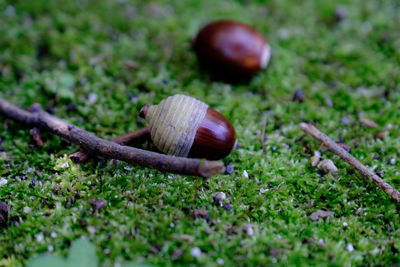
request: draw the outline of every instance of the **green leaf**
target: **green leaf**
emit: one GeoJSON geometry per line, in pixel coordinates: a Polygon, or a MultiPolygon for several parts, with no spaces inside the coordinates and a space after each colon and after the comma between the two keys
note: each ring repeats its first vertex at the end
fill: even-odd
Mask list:
{"type": "Polygon", "coordinates": [[[65,267],[69,266],[65,260],[61,257],[60,256],[44,254],[45,255],[42,255],[33,259],[28,260],[27,264],[25,264],[29,267],[50,267],[52,266],[65,267]]]}
{"type": "Polygon", "coordinates": [[[67,263],[68,263],[68,266],[75,267],[97,267],[98,265],[98,261],[95,250],[94,246],[86,239],[83,238],[79,240],[74,242],[71,246],[71,247],[67,263]]]}

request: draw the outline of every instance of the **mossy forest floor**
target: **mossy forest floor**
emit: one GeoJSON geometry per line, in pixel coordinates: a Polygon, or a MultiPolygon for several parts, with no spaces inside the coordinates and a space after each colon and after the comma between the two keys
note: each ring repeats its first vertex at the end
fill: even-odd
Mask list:
{"type": "Polygon", "coordinates": [[[400,2],[395,0],[310,1],[223,1],[205,0],[177,1],[84,0],[68,1],[0,1],[0,96],[21,107],[37,102],[56,115],[105,139],[110,139],[143,126],[143,122],[137,119],[140,107],[146,103],[157,103],[166,96],[181,93],[199,98],[226,116],[235,125],[241,148],[223,160],[233,165],[233,173],[205,180],[159,172],[112,161],[102,161],[98,164],[67,165],[69,154],[78,148],[49,133],[42,133],[43,148],[34,147],[28,128],[0,117],[0,178],[8,182],[0,187],[0,202],[5,202],[10,209],[8,226],[0,230],[0,266],[23,265],[28,258],[47,252],[67,256],[71,242],[83,236],[88,237],[94,245],[101,264],[107,266],[125,262],[141,262],[153,265],[258,266],[273,265],[376,265],[387,266],[400,264],[400,207],[336,156],[326,150],[321,157],[333,160],[339,170],[338,177],[327,175],[312,167],[309,159],[319,147],[318,142],[303,134],[297,124],[302,121],[314,123],[334,139],[350,146],[352,154],[375,171],[396,188],[400,188],[400,2]],[[201,26],[210,21],[223,18],[235,19],[250,24],[266,36],[273,50],[273,56],[268,68],[246,83],[231,84],[214,80],[198,66],[197,58],[191,49],[190,40],[201,26]],[[334,215],[314,221],[308,216],[318,210],[331,210],[334,215]],[[212,201],[215,192],[224,192],[228,197],[221,205],[212,201]],[[360,121],[360,117],[377,122],[379,129],[368,127],[360,121]],[[303,90],[302,102],[292,101],[296,90],[303,90]],[[263,116],[266,120],[264,150],[261,143],[263,116]]]}

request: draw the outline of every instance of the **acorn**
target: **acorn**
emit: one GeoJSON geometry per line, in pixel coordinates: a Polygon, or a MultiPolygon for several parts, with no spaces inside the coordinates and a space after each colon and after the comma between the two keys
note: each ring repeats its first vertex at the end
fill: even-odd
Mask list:
{"type": "Polygon", "coordinates": [[[151,138],[156,147],[165,154],[183,157],[202,158],[213,160],[224,158],[236,148],[237,144],[236,134],[234,129],[230,122],[220,113],[208,107],[208,105],[194,98],[184,95],[174,95],[163,100],[157,105],[144,105],[140,111],[140,116],[148,122],[150,129],[151,138]]]}
{"type": "Polygon", "coordinates": [[[193,47],[197,55],[200,62],[208,67],[218,74],[228,77],[242,76],[243,77],[250,77],[262,69],[266,68],[269,62],[271,55],[271,49],[265,38],[258,32],[248,25],[238,22],[226,20],[222,20],[208,24],[199,31],[193,42],[193,47]]]}

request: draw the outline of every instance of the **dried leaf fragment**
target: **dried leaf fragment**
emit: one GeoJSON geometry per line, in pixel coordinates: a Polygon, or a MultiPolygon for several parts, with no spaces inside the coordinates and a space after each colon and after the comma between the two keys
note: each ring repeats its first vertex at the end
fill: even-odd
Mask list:
{"type": "Polygon", "coordinates": [[[317,166],[319,162],[321,157],[321,153],[317,150],[315,151],[314,152],[314,156],[310,158],[311,164],[313,167],[317,166]]]}
{"type": "Polygon", "coordinates": [[[368,119],[362,118],[361,117],[360,121],[362,124],[368,127],[377,129],[379,128],[379,124],[378,126],[374,121],[368,119]]]}
{"type": "Polygon", "coordinates": [[[308,217],[313,221],[318,221],[320,217],[321,218],[325,218],[328,217],[335,214],[333,213],[335,212],[320,210],[318,210],[314,212],[308,217]]]}
{"type": "Polygon", "coordinates": [[[319,163],[317,167],[326,173],[330,173],[335,177],[337,177],[338,173],[338,169],[337,168],[333,162],[332,160],[328,159],[324,159],[319,163]]]}

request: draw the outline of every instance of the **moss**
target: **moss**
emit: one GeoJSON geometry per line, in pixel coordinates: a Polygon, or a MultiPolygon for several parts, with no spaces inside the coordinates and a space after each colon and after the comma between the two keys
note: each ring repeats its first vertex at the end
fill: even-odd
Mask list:
{"type": "Polygon", "coordinates": [[[399,207],[384,194],[330,152],[324,152],[322,157],[332,159],[339,169],[339,177],[325,176],[310,166],[309,158],[320,145],[310,137],[305,137],[297,125],[301,121],[312,122],[334,139],[341,139],[352,148],[351,153],[373,169],[382,173],[386,181],[400,189],[399,157],[400,149],[400,74],[400,7],[397,1],[277,1],[127,1],[38,1],[0,2],[0,95],[15,104],[26,107],[37,101],[59,116],[103,138],[109,139],[143,126],[136,119],[141,106],[146,103],[155,103],[172,94],[183,93],[199,98],[225,115],[234,124],[242,147],[224,160],[234,166],[233,174],[216,176],[206,181],[190,177],[166,174],[110,161],[62,168],[68,154],[77,148],[49,134],[43,133],[44,147],[32,147],[29,130],[10,121],[0,121],[1,147],[5,150],[0,157],[0,176],[8,180],[7,185],[0,187],[0,200],[10,207],[10,225],[0,233],[0,265],[23,265],[24,259],[45,252],[52,246],[54,253],[66,255],[71,242],[85,235],[95,244],[100,261],[105,266],[134,260],[159,265],[217,265],[217,259],[223,259],[225,265],[346,265],[394,265],[399,263],[400,226],[399,207]],[[214,80],[200,67],[190,45],[190,39],[204,23],[221,18],[235,19],[252,25],[266,36],[274,52],[270,66],[247,83],[231,84],[214,80]],[[317,209],[331,210],[335,215],[312,222],[308,216],[317,209]],[[94,211],[88,202],[92,198],[103,198],[108,202],[104,210],[94,211]],[[223,207],[212,201],[213,193],[224,191],[230,201],[223,207]],[[381,125],[379,130],[364,127],[359,120],[360,113],[381,125]],[[340,23],[334,16],[339,3],[347,9],[347,15],[340,23]],[[205,207],[210,220],[191,217],[192,211],[205,207]],[[266,114],[266,139],[263,150],[261,143],[262,117],[266,114]],[[292,102],[292,95],[299,89],[304,90],[304,102],[292,102]],[[382,141],[372,136],[386,128],[389,133],[382,141]],[[190,252],[193,247],[201,248],[202,255],[195,259],[190,252]],[[254,232],[251,236],[241,230],[250,224],[254,232]],[[180,238],[183,233],[194,238],[192,243],[180,238]],[[43,242],[35,237],[45,232],[43,242]],[[76,109],[67,108],[70,103],[76,104],[76,109]],[[343,123],[342,116],[347,116],[349,123],[343,123]],[[31,212],[26,214],[23,207],[30,207],[31,212]],[[349,243],[355,248],[351,253],[348,249],[349,243]],[[392,158],[397,159],[394,165],[388,162],[392,158]],[[328,98],[334,106],[325,105],[328,98]],[[250,178],[242,176],[245,169],[250,178]]]}

